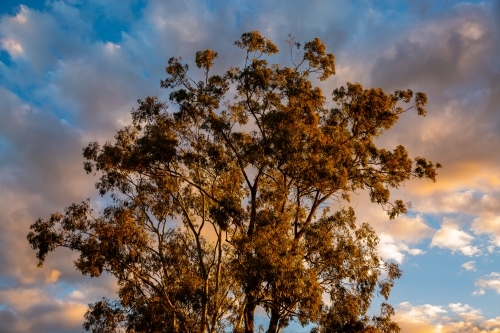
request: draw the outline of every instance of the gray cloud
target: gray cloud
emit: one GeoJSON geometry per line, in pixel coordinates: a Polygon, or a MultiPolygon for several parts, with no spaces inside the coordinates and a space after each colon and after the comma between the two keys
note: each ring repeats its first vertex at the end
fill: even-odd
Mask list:
{"type": "Polygon", "coordinates": [[[0,299],[7,302],[7,307],[1,307],[0,312],[0,331],[5,332],[19,333],[30,332],[50,332],[59,333],[71,331],[76,332],[81,331],[81,319],[86,310],[86,305],[77,302],[57,300],[52,297],[47,291],[33,288],[34,289],[6,289],[0,290],[0,299]]]}

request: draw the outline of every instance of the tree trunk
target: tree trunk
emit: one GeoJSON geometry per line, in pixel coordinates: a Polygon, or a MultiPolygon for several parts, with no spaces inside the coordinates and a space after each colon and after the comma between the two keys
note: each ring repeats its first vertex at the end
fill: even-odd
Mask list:
{"type": "Polygon", "coordinates": [[[254,314],[256,306],[254,297],[252,296],[247,296],[247,302],[244,311],[245,331],[245,333],[254,333],[254,314]]]}
{"type": "Polygon", "coordinates": [[[268,329],[266,333],[278,333],[280,315],[279,315],[278,311],[272,310],[271,315],[270,321],[268,329]]]}
{"type": "Polygon", "coordinates": [[[208,279],[206,279],[205,282],[203,299],[202,312],[201,329],[200,333],[205,333],[207,330],[208,323],[207,319],[208,315],[208,290],[209,286],[208,283],[208,279]]]}

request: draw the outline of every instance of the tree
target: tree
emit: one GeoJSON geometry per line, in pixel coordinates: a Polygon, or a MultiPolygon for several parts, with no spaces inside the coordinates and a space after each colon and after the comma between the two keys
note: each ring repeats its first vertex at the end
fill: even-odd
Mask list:
{"type": "Polygon", "coordinates": [[[119,285],[118,300],[102,300],[89,306],[83,328],[95,332],[202,332],[254,332],[256,307],[262,307],[269,316],[268,333],[278,332],[292,321],[315,324],[314,332],[399,332],[399,327],[390,319],[395,310],[386,302],[395,279],[402,275],[396,263],[384,262],[376,253],[378,238],[368,223],[356,223],[354,211],[349,205],[350,194],[363,190],[392,217],[406,213],[406,205],[400,200],[390,201],[390,191],[411,178],[428,178],[434,182],[438,165],[418,156],[413,162],[403,145],[391,151],[377,147],[373,140],[394,125],[402,113],[413,109],[425,116],[426,94],[401,89],[389,94],[380,89],[365,89],[359,84],[350,83],[333,91],[333,108],[319,88],[313,85],[309,76],[316,74],[321,81],[335,74],[334,58],[318,38],[304,44],[301,54],[293,55],[302,46],[291,37],[287,42],[292,57],[290,66],[269,65],[268,59],[279,50],[270,40],[253,31],[242,36],[235,44],[246,52],[243,67],[230,69],[222,75],[211,75],[210,71],[217,56],[216,52],[209,50],[196,53],[196,66],[203,70],[203,78],[197,82],[188,75],[188,66],[178,58],[171,58],[166,69],[168,76],[160,85],[171,90],[169,104],[151,96],[138,101],[139,106],[132,111],[132,124],[117,132],[114,143],[90,143],[83,151],[86,173],[101,173],[96,187],[101,195],[110,194],[114,202],[99,213],[94,215],[88,200],[33,223],[28,237],[41,266],[48,253],[61,246],[79,252],[76,268],[84,274],[97,277],[104,271],[116,276],[119,285]],[[366,314],[376,293],[385,298],[379,314],[370,319],[366,314]],[[343,208],[330,214],[333,202],[338,202],[343,208]],[[175,106],[175,111],[167,110],[168,104],[175,106]],[[329,295],[330,302],[323,302],[324,295],[329,295]]]}

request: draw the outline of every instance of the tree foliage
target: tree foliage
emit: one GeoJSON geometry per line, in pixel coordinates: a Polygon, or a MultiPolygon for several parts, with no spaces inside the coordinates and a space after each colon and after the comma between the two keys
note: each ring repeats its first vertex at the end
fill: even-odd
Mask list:
{"type": "Polygon", "coordinates": [[[86,172],[101,174],[96,186],[101,195],[110,194],[114,202],[95,215],[87,200],[33,223],[28,237],[41,266],[48,253],[59,247],[66,247],[80,254],[74,265],[83,274],[97,277],[104,271],[116,277],[119,285],[118,300],[103,299],[88,307],[84,329],[95,332],[254,332],[256,307],[262,307],[269,317],[267,332],[274,333],[296,321],[303,325],[314,323],[314,332],[399,332],[399,327],[390,319],[395,310],[386,302],[395,279],[402,275],[396,264],[384,262],[377,254],[378,237],[368,223],[356,223],[354,211],[348,204],[351,193],[367,190],[372,202],[381,205],[391,218],[407,212],[402,200],[390,201],[390,190],[413,178],[435,179],[437,166],[421,157],[412,160],[402,145],[391,151],[378,147],[373,140],[395,124],[402,113],[412,109],[425,116],[426,95],[400,89],[389,94],[380,89],[365,89],[359,84],[350,83],[333,91],[332,103],[312,81],[311,74],[324,81],[335,73],[334,57],[318,38],[301,46],[292,38],[287,41],[292,57],[292,66],[270,65],[268,61],[279,49],[269,40],[253,30],[234,43],[245,52],[244,64],[219,75],[210,74],[218,53],[211,50],[196,52],[195,65],[204,72],[198,82],[187,75],[189,67],[178,58],[170,58],[161,87],[172,90],[169,103],[147,96],[132,113],[133,123],[118,131],[113,142],[89,144],[83,151],[86,172]],[[369,319],[367,312],[376,293],[384,299],[379,314],[369,319]],[[344,206],[337,211],[330,212],[334,202],[344,206]],[[169,112],[167,105],[176,106],[169,112]]]}

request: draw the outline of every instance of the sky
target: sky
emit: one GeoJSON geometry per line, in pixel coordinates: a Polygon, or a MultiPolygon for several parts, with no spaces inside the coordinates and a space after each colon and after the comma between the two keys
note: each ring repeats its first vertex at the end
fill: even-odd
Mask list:
{"type": "MultiPolygon", "coordinates": [[[[192,63],[196,51],[211,48],[220,54],[214,71],[241,65],[243,53],[232,44],[244,32],[258,30],[285,50],[284,40],[292,33],[300,43],[319,37],[336,57],[336,76],[320,84],[326,96],[346,82],[359,82],[366,87],[380,87],[388,91],[407,88],[428,93],[427,117],[405,114],[394,128],[383,134],[377,142],[388,149],[402,143],[412,156],[423,156],[443,165],[435,183],[425,180],[413,180],[392,193],[392,197],[412,202],[412,208],[407,215],[390,221],[380,207],[369,202],[365,192],[355,195],[352,202],[360,222],[370,222],[380,237],[379,252],[385,259],[398,262],[404,275],[396,283],[389,301],[396,309],[396,318],[404,333],[457,332],[500,332],[500,110],[500,1],[402,0],[373,1],[219,0],[194,1],[136,0],[0,0],[0,332],[28,333],[80,332],[87,305],[106,297],[115,299],[116,283],[109,275],[94,280],[77,272],[72,263],[76,254],[63,249],[50,254],[43,268],[37,268],[35,254],[26,240],[29,227],[34,221],[89,197],[97,207],[102,204],[94,187],[97,179],[83,170],[82,148],[92,141],[105,142],[112,139],[115,132],[131,122],[130,112],[138,99],[154,94],[166,100],[169,93],[159,87],[168,58],[181,55],[186,62],[192,63]]],[[[286,64],[286,56],[276,56],[275,62],[286,64]]],[[[305,331],[299,325],[284,332],[305,331]]]]}

